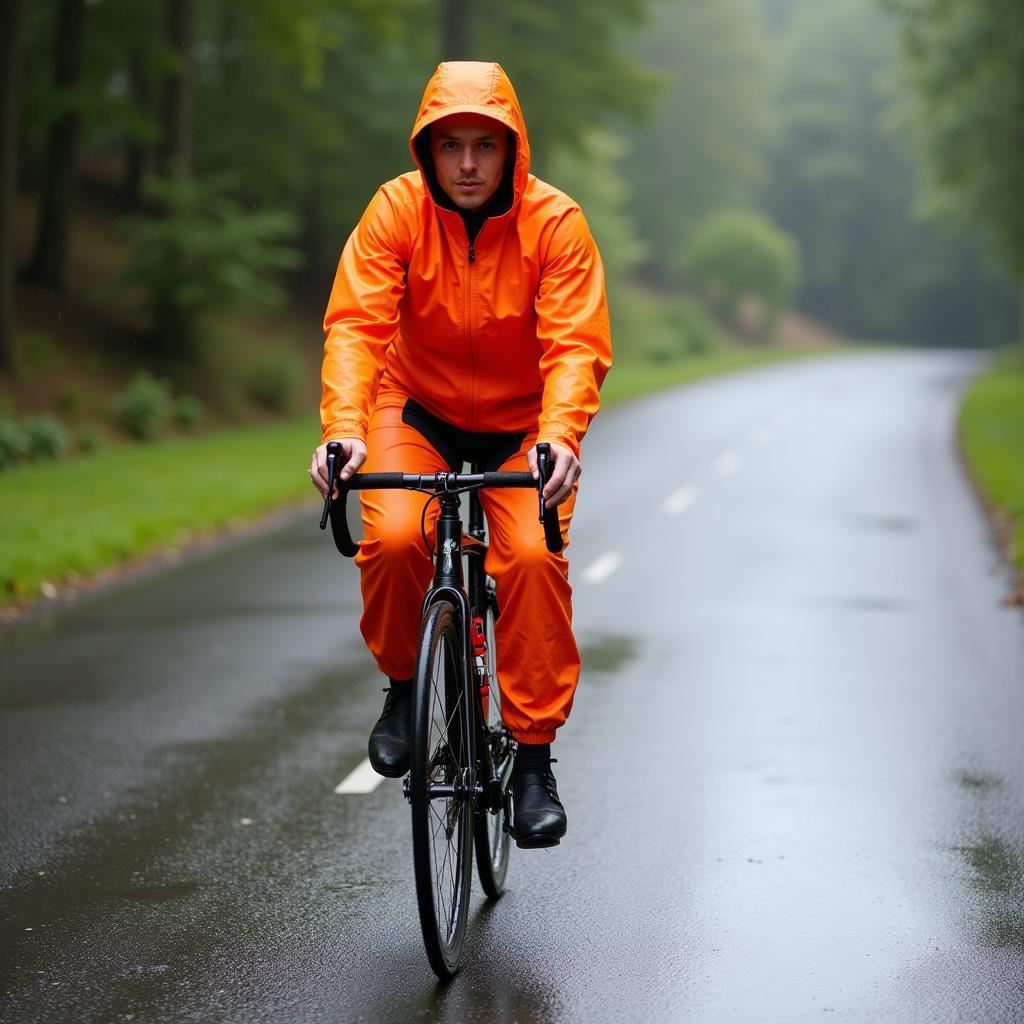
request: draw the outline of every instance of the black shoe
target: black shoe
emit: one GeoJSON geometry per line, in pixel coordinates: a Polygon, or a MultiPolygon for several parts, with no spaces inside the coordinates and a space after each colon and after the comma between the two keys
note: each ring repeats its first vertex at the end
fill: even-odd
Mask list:
{"type": "Polygon", "coordinates": [[[412,709],[412,697],[411,686],[405,687],[400,691],[393,686],[385,689],[387,695],[382,713],[369,736],[368,751],[370,764],[377,773],[385,777],[396,778],[403,776],[409,770],[409,755],[412,709]]]}
{"type": "Polygon", "coordinates": [[[556,846],[567,831],[567,821],[564,808],[558,797],[556,782],[550,767],[553,760],[545,767],[516,767],[512,779],[512,793],[514,814],[512,834],[519,848],[542,848],[556,846]]]}

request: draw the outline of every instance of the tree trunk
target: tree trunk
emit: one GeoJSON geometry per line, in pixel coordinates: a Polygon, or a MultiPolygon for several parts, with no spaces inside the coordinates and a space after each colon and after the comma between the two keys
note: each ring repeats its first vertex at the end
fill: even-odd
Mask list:
{"type": "Polygon", "coordinates": [[[18,135],[17,129],[20,52],[19,42],[20,30],[21,0],[6,0],[0,3],[0,369],[10,369],[13,364],[14,347],[13,336],[14,305],[13,228],[17,173],[18,135]]]}
{"type": "MultiPolygon", "coordinates": [[[[142,183],[144,178],[148,146],[133,138],[126,147],[124,177],[122,183],[122,190],[125,197],[135,207],[141,202],[142,183]]],[[[150,85],[145,66],[142,51],[136,50],[131,57],[130,66],[130,85],[133,102],[141,110],[149,111],[150,85]]]]}
{"type": "Polygon", "coordinates": [[[471,20],[470,13],[472,0],[444,0],[444,36],[442,46],[442,60],[466,60],[471,58],[471,20]]]}
{"type": "Polygon", "coordinates": [[[54,86],[67,108],[50,129],[41,200],[41,215],[34,253],[25,275],[28,279],[57,288],[63,286],[69,228],[78,152],[80,116],[70,96],[80,80],[83,49],[83,32],[85,16],[85,0],[62,0],[57,20],[54,86]]]}
{"type": "Polygon", "coordinates": [[[175,164],[186,172],[190,171],[192,159],[192,94],[193,84],[192,61],[192,47],[194,23],[194,0],[168,0],[168,40],[171,47],[179,56],[182,65],[166,79],[163,103],[164,139],[160,154],[160,171],[166,176],[175,164]]]}

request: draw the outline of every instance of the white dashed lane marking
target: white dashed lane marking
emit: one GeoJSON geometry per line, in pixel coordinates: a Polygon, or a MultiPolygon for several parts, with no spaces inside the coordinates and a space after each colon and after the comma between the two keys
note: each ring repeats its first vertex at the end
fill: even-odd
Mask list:
{"type": "Polygon", "coordinates": [[[592,585],[599,584],[605,581],[623,565],[625,560],[623,555],[619,552],[612,551],[601,555],[581,572],[581,582],[592,585]]]}
{"type": "Polygon", "coordinates": [[[364,760],[335,787],[334,793],[339,795],[352,794],[367,794],[373,792],[383,780],[383,776],[377,774],[370,765],[369,760],[364,760]]]}
{"type": "Polygon", "coordinates": [[[668,496],[662,503],[662,511],[668,515],[680,515],[687,511],[696,502],[698,492],[695,487],[683,486],[668,496]]]}
{"type": "Polygon", "coordinates": [[[716,470],[719,475],[723,477],[727,477],[732,475],[740,468],[740,457],[733,451],[729,451],[720,456],[715,465],[716,470]]]}

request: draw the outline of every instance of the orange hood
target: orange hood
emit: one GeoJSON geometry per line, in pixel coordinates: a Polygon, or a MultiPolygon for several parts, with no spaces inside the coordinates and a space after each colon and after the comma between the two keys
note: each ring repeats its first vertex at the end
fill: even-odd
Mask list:
{"type": "Polygon", "coordinates": [[[515,139],[512,210],[520,203],[529,178],[530,152],[525,123],[517,96],[510,80],[498,63],[462,61],[440,63],[426,86],[410,138],[410,150],[430,194],[433,183],[421,157],[422,151],[416,141],[431,124],[447,116],[462,113],[476,113],[496,121],[512,132],[515,139]]]}

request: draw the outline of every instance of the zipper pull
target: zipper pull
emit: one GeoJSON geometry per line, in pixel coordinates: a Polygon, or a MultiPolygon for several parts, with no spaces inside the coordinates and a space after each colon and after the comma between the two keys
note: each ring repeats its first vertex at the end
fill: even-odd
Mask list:
{"type": "Polygon", "coordinates": [[[475,247],[474,243],[470,243],[468,250],[468,259],[470,264],[475,264],[475,247]]]}

